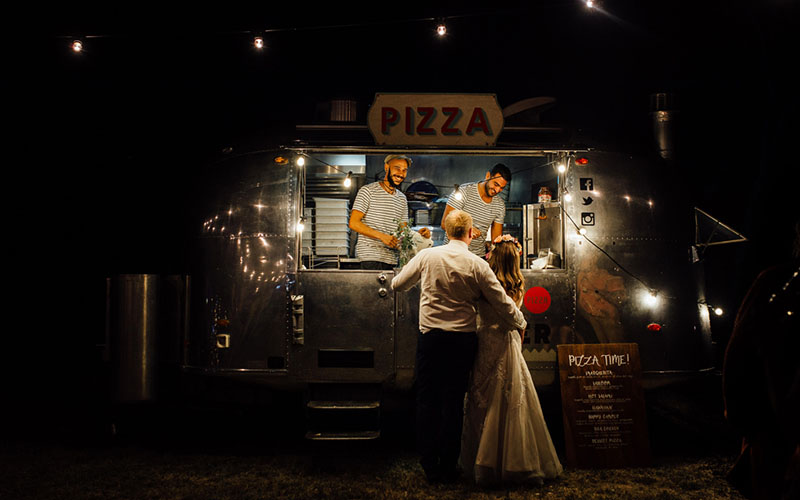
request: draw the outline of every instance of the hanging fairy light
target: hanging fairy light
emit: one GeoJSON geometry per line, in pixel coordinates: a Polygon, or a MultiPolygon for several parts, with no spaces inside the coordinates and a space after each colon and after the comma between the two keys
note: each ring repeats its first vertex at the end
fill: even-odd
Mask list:
{"type": "Polygon", "coordinates": [[[82,41],[80,40],[74,40],[71,45],[71,48],[73,52],[77,53],[81,53],[83,50],[84,46],[82,41]]]}
{"type": "Polygon", "coordinates": [[[446,35],[447,30],[446,26],[444,22],[440,22],[437,26],[436,31],[438,36],[442,37],[446,35]]]}
{"type": "Polygon", "coordinates": [[[724,313],[723,309],[721,307],[717,307],[713,309],[715,315],[718,316],[722,316],[724,313]]]}
{"type": "Polygon", "coordinates": [[[644,304],[649,307],[654,307],[658,305],[659,300],[658,295],[656,290],[650,290],[646,292],[643,298],[644,304]]]}
{"type": "Polygon", "coordinates": [[[564,173],[566,170],[566,166],[563,164],[565,163],[559,163],[557,166],[557,171],[560,173],[564,173]]]}
{"type": "Polygon", "coordinates": [[[260,50],[264,48],[264,41],[262,37],[254,37],[254,39],[253,43],[255,48],[260,50]]]}
{"type": "Polygon", "coordinates": [[[305,158],[302,156],[298,156],[296,160],[296,165],[300,167],[303,167],[305,164],[305,158]]]}
{"type": "Polygon", "coordinates": [[[564,196],[564,200],[567,202],[573,201],[572,200],[572,196],[569,192],[565,192],[564,196]]]}
{"type": "Polygon", "coordinates": [[[304,231],[305,227],[305,218],[301,216],[296,226],[296,230],[298,233],[302,233],[304,231]]]}
{"type": "Polygon", "coordinates": [[[352,171],[349,171],[344,181],[344,187],[348,188],[350,187],[352,183],[352,178],[351,180],[352,175],[352,171]]]}

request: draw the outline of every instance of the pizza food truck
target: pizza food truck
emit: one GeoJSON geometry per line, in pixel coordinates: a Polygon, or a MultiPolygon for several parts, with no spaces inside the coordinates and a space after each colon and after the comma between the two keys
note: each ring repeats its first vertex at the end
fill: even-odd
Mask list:
{"type": "MultiPolygon", "coordinates": [[[[111,336],[117,338],[115,361],[119,396],[131,400],[152,398],[159,379],[155,369],[167,360],[185,376],[233,378],[275,388],[303,391],[312,422],[309,437],[320,439],[377,437],[379,429],[325,429],[326,414],[362,412],[377,416],[385,393],[413,390],[419,291],[395,292],[389,285],[396,271],[361,270],[354,246],[358,235],[348,227],[349,212],[359,186],[383,178],[385,155],[401,153],[414,159],[401,190],[407,195],[412,228],[430,227],[435,246],[442,243],[441,219],[448,197],[463,183],[481,180],[496,163],[506,164],[513,177],[501,194],[506,204],[504,231],[518,238],[524,248],[521,263],[527,289],[523,309],[528,325],[522,352],[540,391],[558,383],[556,350],[559,344],[638,343],[645,385],[656,385],[675,377],[702,374],[715,366],[708,307],[704,298],[702,261],[696,257],[704,246],[720,242],[724,227],[680,197],[662,155],[645,158],[562,143],[559,129],[515,122],[553,103],[551,98],[528,99],[502,110],[492,94],[377,94],[364,125],[340,120],[326,125],[297,126],[294,140],[270,148],[231,154],[216,165],[215,197],[203,200],[206,216],[198,222],[197,259],[189,277],[160,284],[161,296],[176,296],[169,306],[161,306],[160,329],[169,331],[170,348],[164,350],[128,312],[112,315],[111,336]],[[711,220],[717,236],[701,226],[711,220]]],[[[152,276],[126,276],[110,288],[138,297],[152,276]]],[[[331,116],[353,117],[351,102],[333,102],[331,116]]],[[[156,308],[144,299],[127,305],[128,309],[156,308]]]]}

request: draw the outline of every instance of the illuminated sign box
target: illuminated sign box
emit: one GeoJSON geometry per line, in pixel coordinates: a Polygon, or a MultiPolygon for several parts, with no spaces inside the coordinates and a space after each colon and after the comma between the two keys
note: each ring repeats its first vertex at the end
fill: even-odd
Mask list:
{"type": "Polygon", "coordinates": [[[503,114],[494,94],[406,94],[378,93],[369,111],[367,119],[368,127],[378,145],[426,146],[489,146],[494,145],[503,127],[503,114]]]}

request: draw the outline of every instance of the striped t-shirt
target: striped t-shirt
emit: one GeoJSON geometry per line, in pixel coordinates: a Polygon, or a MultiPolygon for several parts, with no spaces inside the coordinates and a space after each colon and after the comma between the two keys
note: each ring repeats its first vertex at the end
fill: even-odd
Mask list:
{"type": "MultiPolygon", "coordinates": [[[[477,182],[462,184],[459,189],[463,196],[461,200],[456,199],[453,192],[449,197],[446,205],[467,212],[473,219],[473,226],[481,232],[481,237],[473,239],[469,247],[470,252],[481,257],[485,255],[486,251],[484,243],[486,239],[491,237],[491,229],[492,223],[496,222],[503,225],[505,217],[505,204],[498,194],[492,198],[490,203],[484,202],[479,193],[477,182]]],[[[445,243],[449,241],[445,236],[445,243]]]]}
{"type": "MultiPolygon", "coordinates": [[[[393,234],[396,230],[399,222],[408,222],[408,209],[406,196],[399,189],[395,189],[394,194],[387,193],[381,186],[379,182],[375,182],[363,186],[357,193],[352,209],[359,211],[365,214],[361,220],[369,227],[386,234],[393,234]]],[[[377,261],[397,266],[399,252],[386,246],[378,239],[359,234],[355,252],[361,261],[377,261]]]]}

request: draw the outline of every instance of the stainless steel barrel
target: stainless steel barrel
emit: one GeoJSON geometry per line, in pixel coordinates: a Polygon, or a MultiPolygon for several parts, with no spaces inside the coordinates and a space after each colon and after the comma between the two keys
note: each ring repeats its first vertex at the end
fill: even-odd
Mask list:
{"type": "Polygon", "coordinates": [[[138,274],[134,275],[119,275],[112,279],[111,293],[110,344],[113,372],[113,388],[115,400],[122,402],[154,400],[156,391],[158,353],[159,299],[160,280],[158,275],[138,274]]]}

